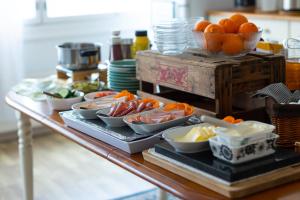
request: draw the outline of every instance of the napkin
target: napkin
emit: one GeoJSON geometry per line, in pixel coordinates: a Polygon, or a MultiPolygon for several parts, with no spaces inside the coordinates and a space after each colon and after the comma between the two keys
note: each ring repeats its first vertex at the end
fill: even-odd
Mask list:
{"type": "Polygon", "coordinates": [[[281,83],[274,83],[276,84],[271,84],[268,86],[264,88],[257,91],[252,97],[271,97],[278,103],[284,104],[292,102],[298,102],[300,99],[300,90],[297,90],[293,93],[289,90],[285,84],[281,83]]]}

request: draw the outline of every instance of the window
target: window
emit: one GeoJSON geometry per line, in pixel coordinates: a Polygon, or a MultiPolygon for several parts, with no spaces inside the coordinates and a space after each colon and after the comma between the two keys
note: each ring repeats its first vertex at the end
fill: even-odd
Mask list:
{"type": "Polygon", "coordinates": [[[36,0],[25,0],[20,2],[23,4],[21,5],[23,9],[23,18],[26,20],[32,20],[37,17],[36,10],[36,0]]]}
{"type": "Polygon", "coordinates": [[[60,19],[64,19],[74,17],[78,17],[94,15],[99,15],[119,13],[139,13],[143,14],[144,11],[149,12],[151,5],[151,0],[22,0],[24,10],[23,15],[25,20],[29,22],[43,22],[51,20],[60,19]]]}

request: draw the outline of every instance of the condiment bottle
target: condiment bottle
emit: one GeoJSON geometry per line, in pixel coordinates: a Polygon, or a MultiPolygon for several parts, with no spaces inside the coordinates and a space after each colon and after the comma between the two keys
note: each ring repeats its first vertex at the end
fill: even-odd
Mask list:
{"type": "Polygon", "coordinates": [[[133,53],[133,57],[135,57],[137,51],[139,51],[148,50],[150,47],[150,41],[147,35],[147,31],[145,30],[139,30],[135,32],[135,37],[136,35],[135,41],[133,47],[134,51],[133,53]]]}
{"type": "Polygon", "coordinates": [[[133,39],[131,38],[126,38],[121,40],[122,48],[122,53],[123,59],[132,59],[132,53],[133,43],[133,39]]]}
{"type": "Polygon", "coordinates": [[[112,34],[110,50],[109,60],[111,61],[122,60],[123,58],[122,53],[121,42],[120,31],[113,31],[112,34]]]}
{"type": "Polygon", "coordinates": [[[286,50],[287,48],[286,69],[286,83],[287,87],[291,90],[299,90],[300,88],[300,40],[291,38],[288,38],[284,43],[286,50]]]}

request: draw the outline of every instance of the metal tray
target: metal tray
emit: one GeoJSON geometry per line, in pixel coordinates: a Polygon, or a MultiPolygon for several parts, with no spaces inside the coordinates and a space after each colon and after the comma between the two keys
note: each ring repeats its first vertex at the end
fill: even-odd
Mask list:
{"type": "Polygon", "coordinates": [[[64,121],[66,125],[79,131],[90,136],[109,144],[118,148],[131,154],[139,152],[152,147],[156,144],[161,142],[161,133],[157,132],[149,134],[139,134],[135,133],[132,129],[126,126],[124,127],[109,127],[103,122],[99,119],[89,120],[80,118],[80,117],[76,112],[72,111],[65,111],[60,113],[60,115],[64,121]]]}

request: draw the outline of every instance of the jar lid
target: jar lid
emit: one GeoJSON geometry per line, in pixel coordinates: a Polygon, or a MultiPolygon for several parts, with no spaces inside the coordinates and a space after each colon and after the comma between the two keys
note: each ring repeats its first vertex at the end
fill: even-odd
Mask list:
{"type": "Polygon", "coordinates": [[[147,36],[147,30],[138,30],[135,32],[135,36],[147,36]]]}

